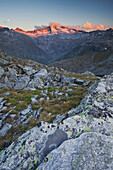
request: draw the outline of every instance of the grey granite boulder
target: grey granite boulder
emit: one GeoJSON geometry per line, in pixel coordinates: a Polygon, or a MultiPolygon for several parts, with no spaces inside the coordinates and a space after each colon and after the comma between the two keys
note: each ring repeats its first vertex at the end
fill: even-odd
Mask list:
{"type": "Polygon", "coordinates": [[[2,128],[0,131],[0,136],[5,136],[8,131],[12,128],[12,125],[8,123],[6,123],[2,128]]]}
{"type": "MultiPolygon", "coordinates": [[[[48,140],[48,135],[50,135],[54,134],[57,128],[55,124],[49,124],[45,122],[39,122],[37,126],[34,128],[28,131],[21,136],[6,149],[0,152],[0,169],[5,169],[3,170],[12,169],[24,169],[28,170],[29,169],[38,162],[40,162],[39,157],[40,156],[42,152],[43,154],[46,147],[46,143],[48,140]]],[[[52,145],[52,140],[51,143],[52,145]]],[[[58,142],[58,139],[57,140],[58,142]]]]}
{"type": "Polygon", "coordinates": [[[106,93],[107,92],[106,88],[106,84],[103,80],[103,82],[99,82],[98,87],[97,86],[96,91],[102,93],[106,93]]]}
{"type": "Polygon", "coordinates": [[[37,72],[36,71],[34,68],[27,66],[26,65],[23,69],[26,74],[30,76],[31,75],[37,72]]]}
{"type": "Polygon", "coordinates": [[[33,88],[42,87],[43,86],[43,82],[40,78],[36,77],[34,78],[29,82],[28,87],[33,88]]]}
{"type": "Polygon", "coordinates": [[[8,67],[8,69],[10,76],[12,76],[16,75],[16,70],[12,68],[8,67]]]}
{"type": "Polygon", "coordinates": [[[89,170],[87,169],[93,170],[91,169],[98,170],[105,170],[107,169],[112,170],[113,168],[113,137],[107,137],[104,135],[102,135],[97,133],[89,132],[91,133],[86,133],[81,135],[80,137],[76,139],[72,139],[64,142],[60,147],[54,150],[46,157],[46,161],[41,164],[38,168],[38,170],[83,170],[89,170]]]}
{"type": "Polygon", "coordinates": [[[12,88],[13,86],[12,82],[10,82],[7,76],[5,76],[4,81],[4,86],[7,88],[12,88]]]}
{"type": "Polygon", "coordinates": [[[39,78],[46,77],[47,75],[48,74],[46,69],[41,69],[41,70],[33,76],[36,78],[38,77],[39,78]]]}
{"type": "Polygon", "coordinates": [[[25,88],[28,84],[30,80],[29,76],[23,75],[17,78],[19,79],[16,81],[16,85],[13,87],[16,89],[21,89],[25,88]]]}

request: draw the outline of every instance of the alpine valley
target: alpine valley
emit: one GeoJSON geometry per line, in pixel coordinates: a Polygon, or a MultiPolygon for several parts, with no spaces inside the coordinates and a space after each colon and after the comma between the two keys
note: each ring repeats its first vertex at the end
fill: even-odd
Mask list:
{"type": "Polygon", "coordinates": [[[66,26],[59,24],[51,23],[51,25],[40,29],[37,26],[35,31],[25,31],[19,28],[13,29],[2,27],[0,27],[0,170],[89,170],[113,170],[113,31],[111,28],[106,30],[99,30],[88,32],[82,30],[78,30],[74,27],[66,26]]]}
{"type": "Polygon", "coordinates": [[[88,32],[81,30],[76,30],[74,27],[62,25],[57,23],[52,23],[51,25],[41,29],[36,29],[33,31],[25,31],[19,28],[13,29],[5,28],[0,26],[0,48],[4,51],[9,55],[19,58],[33,60],[46,65],[50,64],[59,67],[61,67],[72,72],[78,72],[91,71],[98,75],[110,74],[112,72],[113,62],[113,29],[111,28],[107,30],[101,31],[103,30],[99,30],[88,32]]]}

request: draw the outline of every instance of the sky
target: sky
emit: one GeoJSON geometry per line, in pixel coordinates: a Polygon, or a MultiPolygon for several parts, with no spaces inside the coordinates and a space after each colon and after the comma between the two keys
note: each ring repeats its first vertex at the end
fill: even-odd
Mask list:
{"type": "Polygon", "coordinates": [[[0,26],[5,26],[10,28],[14,28],[18,27],[25,30],[34,30],[36,26],[47,25],[51,22],[61,23],[63,25],[69,25],[80,26],[81,28],[88,29],[91,27],[93,30],[93,28],[97,29],[99,24],[103,28],[103,24],[107,29],[107,26],[112,27],[113,27],[113,0],[0,0],[0,26]]]}

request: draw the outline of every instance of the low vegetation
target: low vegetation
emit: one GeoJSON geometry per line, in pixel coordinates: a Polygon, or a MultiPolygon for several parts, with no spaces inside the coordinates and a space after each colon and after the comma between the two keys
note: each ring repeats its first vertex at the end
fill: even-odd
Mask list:
{"type": "MultiPolygon", "coordinates": [[[[73,87],[74,86],[68,87],[68,89],[72,89],[69,91],[67,91],[67,88],[65,90],[61,85],[59,88],[55,87],[50,88],[46,89],[22,90],[8,89],[6,88],[2,90],[0,90],[0,97],[4,97],[4,101],[5,99],[7,104],[8,102],[9,104],[6,109],[1,112],[5,114],[11,110],[12,110],[8,117],[5,119],[4,124],[9,123],[13,125],[12,129],[8,132],[6,136],[0,138],[0,150],[2,150],[5,146],[8,140],[8,143],[12,143],[15,140],[22,134],[28,130],[32,128],[38,124],[38,122],[42,121],[51,122],[60,114],[64,114],[65,115],[70,109],[74,108],[79,105],[82,99],[85,95],[89,86],[85,86],[73,87]],[[38,111],[38,109],[42,107],[44,109],[43,110],[39,118],[37,120],[36,118],[32,116],[25,125],[23,124],[15,125],[15,119],[16,121],[19,117],[19,112],[27,108],[31,103],[32,109],[34,111],[38,111]],[[37,95],[37,99],[36,97],[37,102],[33,103],[31,102],[31,98],[37,95]],[[59,91],[59,93],[62,93],[62,95],[55,95],[55,91],[56,92],[59,91]],[[16,116],[12,117],[11,118],[10,114],[13,115],[13,114],[16,116]],[[40,98],[44,98],[44,100],[40,101],[40,98]],[[8,91],[9,95],[5,95],[8,91]],[[49,100],[46,100],[48,96],[49,100]],[[47,91],[46,94],[43,92],[47,91]],[[66,94],[68,95],[66,97],[65,93],[66,94]]],[[[88,79],[86,75],[79,75],[79,74],[75,76],[78,78],[83,78],[86,80],[92,80],[92,82],[90,85],[96,80],[92,75],[88,79]]],[[[32,115],[34,114],[32,113],[26,116],[28,117],[32,115]]],[[[69,75],[72,76],[72,74],[69,75]]]]}

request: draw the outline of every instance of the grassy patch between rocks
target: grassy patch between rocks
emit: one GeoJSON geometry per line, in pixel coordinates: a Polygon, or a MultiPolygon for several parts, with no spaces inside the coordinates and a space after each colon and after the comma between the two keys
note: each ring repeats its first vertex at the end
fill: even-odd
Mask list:
{"type": "MultiPolygon", "coordinates": [[[[12,127],[7,133],[4,137],[0,137],[0,150],[1,150],[6,147],[14,141],[21,135],[31,128],[35,127],[38,123],[40,121],[52,122],[59,114],[63,114],[65,115],[70,109],[74,108],[79,105],[81,101],[87,92],[87,90],[91,84],[95,81],[94,77],[88,76],[90,77],[86,79],[87,75],[82,75],[82,77],[78,75],[77,79],[78,78],[84,79],[87,81],[92,79],[92,83],[88,86],[78,86],[76,87],[72,86],[64,88],[62,86],[56,87],[50,87],[47,89],[26,90],[5,89],[1,90],[0,91],[0,97],[3,97],[6,101],[3,106],[7,106],[5,110],[1,111],[1,114],[7,114],[7,112],[11,111],[11,112],[6,118],[3,122],[2,127],[3,127],[5,123],[8,123],[12,125],[12,127]],[[23,122],[19,124],[14,123],[20,118],[19,112],[28,108],[28,105],[31,105],[32,109],[32,112],[26,115],[27,119],[28,119],[27,123],[24,124],[23,122]],[[38,110],[42,107],[43,109],[41,115],[37,118],[33,117],[33,112],[38,110]],[[33,103],[32,104],[31,98],[34,98],[35,95],[36,97],[37,102],[33,103]],[[8,92],[9,93],[8,95],[4,94],[8,92]],[[68,89],[72,89],[69,92],[68,89]],[[43,98],[43,100],[39,99],[43,98]],[[28,117],[32,116],[31,118],[28,117]]],[[[72,74],[69,76],[73,76],[72,74]]]]}

